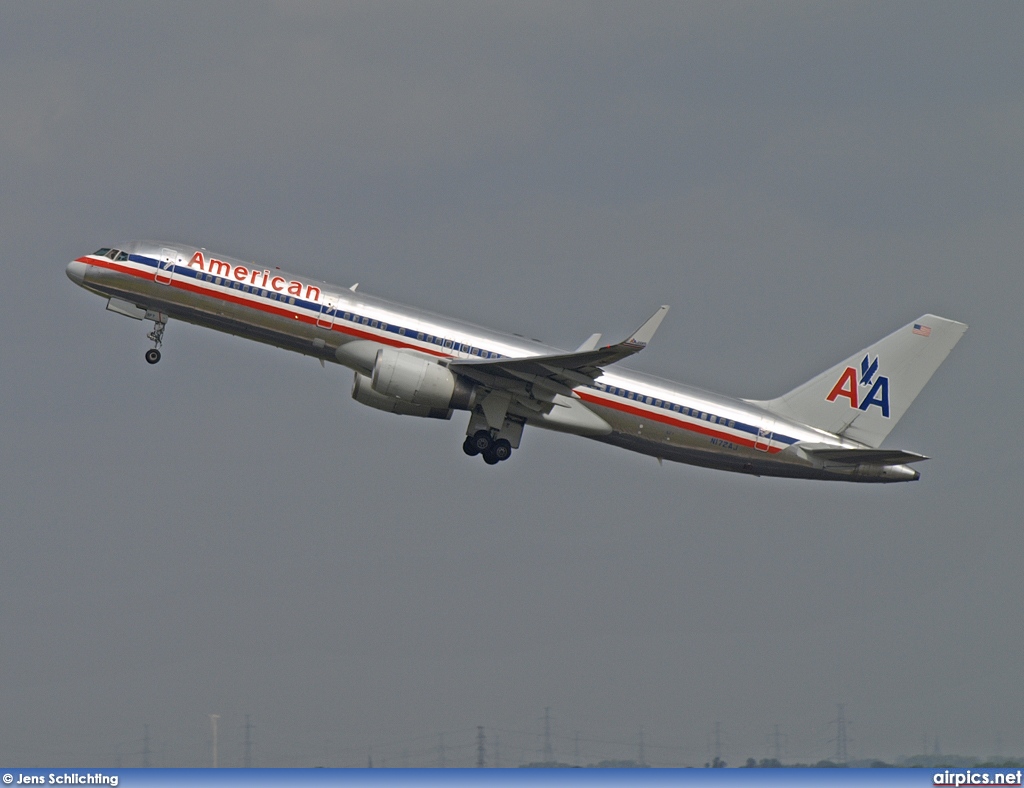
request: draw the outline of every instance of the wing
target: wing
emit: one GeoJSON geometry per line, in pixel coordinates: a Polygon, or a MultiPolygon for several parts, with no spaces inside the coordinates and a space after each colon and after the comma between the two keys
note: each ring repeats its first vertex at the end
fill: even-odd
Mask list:
{"type": "Polygon", "coordinates": [[[507,391],[516,395],[526,394],[533,398],[549,401],[554,393],[574,397],[572,389],[581,385],[591,385],[602,373],[604,367],[637,353],[649,343],[668,310],[669,306],[661,306],[652,317],[624,341],[604,347],[570,353],[520,358],[452,360],[448,366],[452,372],[473,380],[493,390],[507,391]]]}

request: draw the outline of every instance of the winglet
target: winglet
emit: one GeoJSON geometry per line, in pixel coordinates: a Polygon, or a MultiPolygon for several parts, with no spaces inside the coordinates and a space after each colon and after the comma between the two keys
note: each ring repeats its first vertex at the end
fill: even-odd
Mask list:
{"type": "Polygon", "coordinates": [[[595,333],[589,337],[586,341],[577,348],[575,352],[583,352],[593,350],[597,348],[602,336],[600,333],[595,333]]]}
{"type": "Polygon", "coordinates": [[[622,344],[633,347],[643,348],[650,342],[669,309],[669,305],[662,305],[649,319],[626,340],[622,344]]]}

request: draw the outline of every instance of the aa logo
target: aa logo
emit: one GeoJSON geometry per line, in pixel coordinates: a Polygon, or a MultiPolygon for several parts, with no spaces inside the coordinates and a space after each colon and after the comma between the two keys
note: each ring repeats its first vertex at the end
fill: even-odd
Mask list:
{"type": "Polygon", "coordinates": [[[872,360],[867,354],[861,362],[860,374],[854,367],[847,367],[826,398],[828,402],[834,402],[839,398],[846,398],[852,408],[867,412],[872,405],[880,408],[882,416],[886,418],[890,417],[889,379],[885,376],[877,375],[879,364],[878,357],[872,360]]]}

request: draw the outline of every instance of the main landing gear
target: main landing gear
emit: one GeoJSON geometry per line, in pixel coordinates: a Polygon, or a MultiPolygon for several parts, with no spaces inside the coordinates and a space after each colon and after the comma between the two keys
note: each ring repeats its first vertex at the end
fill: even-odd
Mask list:
{"type": "Polygon", "coordinates": [[[510,458],[513,449],[510,441],[504,438],[494,439],[488,430],[479,430],[465,438],[462,450],[469,456],[481,455],[487,465],[493,465],[510,458]]]}
{"type": "Polygon", "coordinates": [[[145,356],[145,360],[151,365],[159,362],[161,358],[161,353],[159,349],[162,343],[163,335],[167,322],[167,317],[162,314],[158,314],[154,321],[154,327],[152,331],[147,334],[147,338],[154,342],[154,347],[146,351],[145,356]]]}

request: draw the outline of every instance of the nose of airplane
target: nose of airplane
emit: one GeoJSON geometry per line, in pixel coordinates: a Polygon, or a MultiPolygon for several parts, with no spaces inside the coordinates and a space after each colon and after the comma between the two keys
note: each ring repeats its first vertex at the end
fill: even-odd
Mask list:
{"type": "Polygon", "coordinates": [[[85,275],[89,267],[88,265],[77,260],[71,262],[67,265],[66,272],[67,276],[74,282],[79,285],[83,285],[84,283],[85,275]]]}

